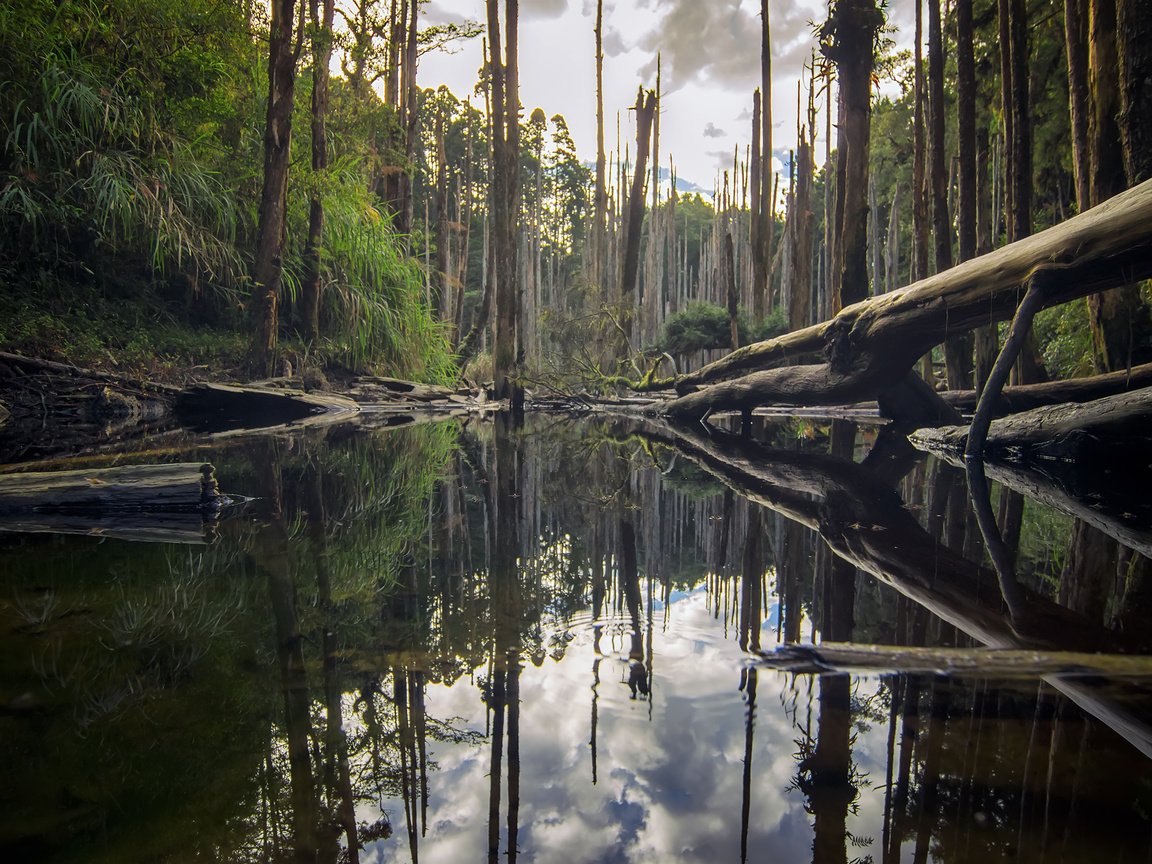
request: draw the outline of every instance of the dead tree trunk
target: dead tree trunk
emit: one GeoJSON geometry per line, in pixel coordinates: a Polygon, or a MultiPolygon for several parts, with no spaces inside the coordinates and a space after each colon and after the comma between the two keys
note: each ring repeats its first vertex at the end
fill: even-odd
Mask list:
{"type": "Polygon", "coordinates": [[[654,91],[648,91],[646,96],[641,87],[637,93],[636,112],[636,160],[629,195],[624,225],[623,246],[620,275],[621,325],[624,331],[623,358],[631,350],[632,328],[632,316],[639,264],[639,251],[645,204],[644,187],[647,175],[647,167],[653,118],[656,111],[656,99],[654,91]]]}

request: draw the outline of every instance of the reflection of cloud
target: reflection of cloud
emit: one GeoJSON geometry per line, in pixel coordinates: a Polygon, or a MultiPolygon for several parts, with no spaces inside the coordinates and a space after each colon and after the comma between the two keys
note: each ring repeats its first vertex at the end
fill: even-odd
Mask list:
{"type": "Polygon", "coordinates": [[[726,131],[715,126],[713,122],[709,121],[706,125],[702,133],[705,138],[718,138],[727,137],[726,131]]]}
{"type": "MultiPolygon", "coordinates": [[[[573,864],[738,861],[746,706],[737,686],[744,657],[709,612],[703,592],[694,592],[672,606],[673,625],[654,634],[653,701],[632,700],[626,685],[630,639],[626,630],[607,630],[601,641],[598,694],[598,781],[592,785],[590,737],[594,653],[590,628],[576,629],[564,660],[524,669],[521,676],[519,858],[526,862],[569,861],[573,864]]],[[[805,689],[783,674],[761,671],[752,764],[750,849],[757,859],[796,861],[809,859],[813,833],[800,796],[785,790],[796,769],[794,740],[798,734],[784,706],[805,689]]],[[[421,859],[432,864],[476,860],[486,848],[491,741],[474,744],[430,743],[429,758],[440,766],[429,778],[428,834],[421,842],[421,859]]],[[[485,730],[485,711],[479,689],[465,677],[449,687],[429,686],[428,709],[436,717],[460,716],[469,729],[485,730]]],[[[408,861],[402,802],[386,804],[394,820],[394,837],[372,849],[384,861],[408,861]]],[[[858,833],[878,835],[883,794],[862,818],[858,833]]],[[[501,851],[507,849],[506,809],[501,809],[501,851]]],[[[876,734],[876,753],[883,756],[885,740],[882,729],[876,734]]]]}

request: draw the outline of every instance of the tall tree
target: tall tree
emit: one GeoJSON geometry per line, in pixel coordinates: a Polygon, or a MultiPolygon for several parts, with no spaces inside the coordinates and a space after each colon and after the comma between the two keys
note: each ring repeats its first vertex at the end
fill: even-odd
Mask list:
{"type": "Polygon", "coordinates": [[[772,95],[771,34],[769,0],[761,0],[761,91],[762,95],[761,116],[761,153],[758,226],[760,235],[755,241],[762,251],[763,258],[754,288],[754,316],[758,322],[763,319],[772,303],[771,267],[775,222],[775,204],[773,192],[772,147],[772,95]]]}
{"type": "Polygon", "coordinates": [[[286,229],[287,189],[290,162],[291,124],[294,104],[296,67],[302,43],[303,23],[296,20],[296,3],[292,0],[272,0],[270,7],[270,26],[268,67],[268,91],[264,137],[263,185],[260,201],[253,271],[253,301],[258,327],[254,358],[264,374],[271,374],[273,359],[278,340],[280,290],[283,273],[283,253],[286,229]]]}
{"type": "Polygon", "coordinates": [[[623,251],[620,268],[620,281],[621,321],[626,342],[623,349],[626,353],[629,349],[632,333],[632,316],[639,266],[639,252],[644,213],[645,187],[653,121],[657,108],[655,91],[644,92],[642,86],[638,90],[636,105],[636,160],[627,205],[623,229],[623,251]]]}
{"type": "Polygon", "coordinates": [[[604,270],[605,244],[604,230],[607,207],[605,143],[604,137],[603,74],[603,0],[597,0],[597,12],[595,32],[595,53],[597,100],[596,118],[597,122],[597,148],[594,196],[594,210],[591,240],[593,277],[596,284],[601,284],[604,270]]]}
{"type": "Polygon", "coordinates": [[[822,52],[837,65],[839,85],[839,114],[836,209],[838,241],[834,243],[835,254],[832,260],[835,278],[832,308],[834,313],[846,306],[864,299],[868,294],[867,236],[867,210],[868,164],[871,114],[871,88],[874,69],[876,36],[884,21],[883,13],[874,0],[841,0],[832,7],[828,20],[821,29],[822,52]]]}
{"type": "Polygon", "coordinates": [[[328,167],[328,140],[326,127],[329,98],[329,69],[332,53],[335,0],[310,0],[310,13],[312,24],[312,60],[311,163],[315,178],[310,203],[308,236],[304,256],[305,272],[301,287],[302,327],[304,338],[310,342],[319,336],[319,315],[321,288],[321,250],[323,242],[324,208],[322,193],[322,176],[328,167]]]}
{"type": "Polygon", "coordinates": [[[1117,0],[1117,48],[1120,82],[1120,106],[1119,119],[1128,185],[1132,186],[1152,177],[1152,131],[1148,125],[1152,114],[1152,53],[1152,4],[1147,0],[1117,0]]]}
{"type": "MultiPolygon", "coordinates": [[[[975,256],[975,79],[972,43],[971,0],[957,0],[958,139],[960,154],[960,197],[961,261],[975,256]]],[[[952,267],[952,227],[947,198],[947,156],[945,150],[945,111],[943,83],[944,61],[940,0],[929,0],[930,33],[929,38],[929,73],[931,93],[932,166],[934,227],[937,271],[952,267]]],[[[972,386],[972,337],[966,332],[947,339],[944,348],[949,388],[968,389],[972,386]]]]}
{"type": "Polygon", "coordinates": [[[520,303],[518,274],[517,227],[520,188],[519,165],[518,0],[505,0],[505,29],[506,45],[502,52],[499,0],[486,0],[490,51],[490,74],[492,96],[491,133],[493,152],[492,194],[495,259],[495,329],[493,345],[493,363],[497,398],[510,400],[514,413],[522,410],[523,390],[517,379],[517,322],[520,303]]]}

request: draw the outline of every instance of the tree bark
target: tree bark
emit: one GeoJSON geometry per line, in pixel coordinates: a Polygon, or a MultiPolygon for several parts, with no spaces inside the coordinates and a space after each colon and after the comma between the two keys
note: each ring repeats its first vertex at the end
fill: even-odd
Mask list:
{"type": "Polygon", "coordinates": [[[826,25],[823,53],[836,64],[839,82],[840,115],[837,200],[838,238],[834,243],[837,279],[834,285],[833,308],[834,312],[868,297],[867,233],[868,215],[867,194],[871,107],[870,101],[876,33],[883,24],[884,16],[873,0],[843,0],[834,10],[826,25]]]}
{"type": "Polygon", "coordinates": [[[301,311],[303,337],[309,343],[319,337],[319,315],[321,292],[321,250],[323,242],[324,212],[322,193],[322,175],[329,165],[326,127],[329,99],[329,67],[332,53],[333,27],[335,0],[323,0],[322,8],[319,0],[310,0],[310,12],[313,26],[312,43],[313,62],[312,77],[313,82],[311,128],[311,164],[317,185],[310,199],[309,230],[304,255],[305,274],[301,286],[301,311]]]}
{"type": "Polygon", "coordinates": [[[1135,185],[1152,177],[1152,131],[1149,127],[1149,120],[1152,116],[1152,4],[1147,0],[1117,0],[1117,46],[1120,86],[1120,104],[1119,121],[1128,185],[1135,185]]]}
{"type": "Polygon", "coordinates": [[[639,253],[645,201],[644,187],[646,179],[652,124],[656,109],[656,99],[654,91],[648,91],[647,96],[641,87],[638,91],[635,108],[636,114],[636,158],[623,229],[623,251],[620,274],[620,323],[624,331],[625,343],[619,356],[624,357],[631,348],[632,328],[632,318],[639,264],[639,253]]]}
{"type": "Polygon", "coordinates": [[[268,93],[264,137],[263,185],[260,202],[253,272],[253,306],[258,327],[253,359],[265,375],[270,375],[278,339],[280,290],[283,271],[283,253],[286,229],[287,185],[289,171],[292,115],[294,102],[297,53],[293,40],[296,29],[296,5],[294,0],[272,0],[270,8],[270,28],[268,66],[268,93]]]}
{"type": "Polygon", "coordinates": [[[898,291],[856,304],[823,324],[743,348],[676,381],[681,390],[715,382],[744,371],[790,362],[821,352],[828,358],[826,364],[762,370],[735,382],[718,384],[663,405],[661,410],[675,416],[698,418],[713,410],[748,407],[773,401],[786,404],[827,404],[871,398],[900,382],[915,360],[945,335],[1013,317],[1021,288],[1040,270],[1048,271],[1041,301],[1041,309],[1152,274],[1152,181],[1148,181],[1099,207],[1041,233],[898,291]]]}

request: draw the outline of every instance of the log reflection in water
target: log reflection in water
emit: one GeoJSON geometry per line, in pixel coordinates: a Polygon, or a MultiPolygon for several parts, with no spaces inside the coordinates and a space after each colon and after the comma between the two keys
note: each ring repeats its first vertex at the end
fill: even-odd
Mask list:
{"type": "MultiPolygon", "coordinates": [[[[838,556],[893,587],[967,635],[995,648],[1062,648],[1070,645],[1083,650],[1139,647],[1142,637],[1109,632],[1087,619],[1021,586],[1021,616],[1015,621],[1006,613],[996,574],[940,544],[907,512],[895,490],[856,463],[824,455],[772,450],[715,429],[707,436],[693,428],[645,422],[635,432],[677,449],[740,494],[786,516],[791,522],[819,530],[823,539],[838,556]]],[[[1051,677],[1047,680],[1086,711],[1100,719],[1144,753],[1152,757],[1152,727],[1139,710],[1094,684],[1051,677]]],[[[1137,692],[1134,697],[1144,702],[1145,694],[1137,692]]]]}

